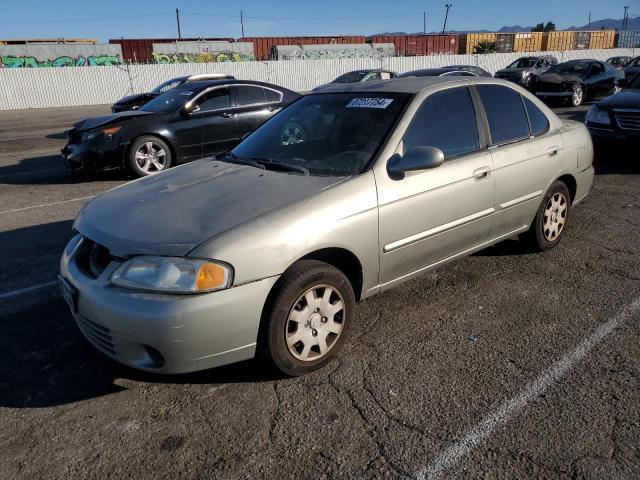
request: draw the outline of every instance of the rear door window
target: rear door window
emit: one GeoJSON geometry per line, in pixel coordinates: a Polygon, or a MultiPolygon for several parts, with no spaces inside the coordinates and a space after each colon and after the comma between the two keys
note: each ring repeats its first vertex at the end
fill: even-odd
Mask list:
{"type": "Polygon", "coordinates": [[[442,150],[445,155],[445,159],[469,153],[478,150],[480,145],[478,127],[472,100],[469,90],[465,87],[457,87],[434,93],[425,100],[416,113],[403,139],[403,155],[413,147],[426,146],[436,147],[442,150]]]}
{"type": "Polygon", "coordinates": [[[264,91],[267,104],[268,103],[277,103],[281,102],[282,98],[282,93],[271,89],[266,88],[264,91]]]}
{"type": "Polygon", "coordinates": [[[266,103],[265,92],[263,88],[249,85],[245,86],[243,85],[234,87],[236,92],[236,98],[237,104],[239,107],[266,103]]]}
{"type": "Polygon", "coordinates": [[[482,101],[487,117],[491,138],[491,144],[497,145],[528,138],[530,134],[529,127],[529,123],[522,99],[520,94],[510,88],[500,85],[477,85],[476,87],[482,101]]]}
{"type": "Polygon", "coordinates": [[[548,119],[544,113],[530,100],[525,97],[523,97],[529,119],[531,131],[531,135],[535,136],[539,136],[544,134],[548,131],[550,126],[548,119]]]}

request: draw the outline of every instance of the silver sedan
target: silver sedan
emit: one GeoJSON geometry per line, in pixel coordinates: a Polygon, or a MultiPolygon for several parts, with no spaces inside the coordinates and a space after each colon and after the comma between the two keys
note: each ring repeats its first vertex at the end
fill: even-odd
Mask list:
{"type": "Polygon", "coordinates": [[[555,247],[565,234],[571,208],[588,194],[593,178],[591,138],[583,124],[561,120],[526,90],[501,80],[464,77],[402,78],[354,85],[337,85],[304,97],[282,110],[226,155],[189,164],[117,188],[89,202],[75,220],[76,235],[65,248],[60,265],[60,288],[82,333],[98,349],[115,360],[140,369],[162,373],[192,372],[262,355],[287,375],[299,375],[322,366],[341,349],[354,322],[354,303],[517,234],[525,248],[543,251],[555,247]]]}

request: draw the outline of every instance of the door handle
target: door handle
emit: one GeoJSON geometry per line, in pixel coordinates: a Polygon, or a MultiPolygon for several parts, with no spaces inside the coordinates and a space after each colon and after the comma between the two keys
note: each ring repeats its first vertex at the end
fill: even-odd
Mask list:
{"type": "Polygon", "coordinates": [[[557,155],[559,150],[557,146],[552,146],[547,152],[548,157],[553,157],[557,155]]]}
{"type": "Polygon", "coordinates": [[[488,167],[482,167],[477,169],[473,172],[473,176],[475,180],[482,180],[488,178],[488,177],[490,173],[490,168],[488,167]]]}
{"type": "Polygon", "coordinates": [[[223,114],[222,112],[222,117],[225,118],[230,118],[234,115],[233,113],[225,112],[223,114]]]}

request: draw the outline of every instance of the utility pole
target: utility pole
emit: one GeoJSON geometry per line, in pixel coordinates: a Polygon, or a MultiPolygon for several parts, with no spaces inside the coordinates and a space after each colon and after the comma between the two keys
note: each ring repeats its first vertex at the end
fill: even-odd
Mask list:
{"type": "Polygon", "coordinates": [[[626,30],[628,17],[628,12],[629,6],[624,6],[624,13],[622,25],[622,30],[626,30]]]}
{"type": "Polygon", "coordinates": [[[245,36],[244,32],[243,17],[243,13],[244,12],[240,11],[240,15],[241,27],[242,38],[246,37],[245,36]]]}
{"type": "Polygon", "coordinates": [[[453,5],[454,4],[446,4],[445,7],[446,7],[446,11],[443,28],[442,33],[443,34],[445,33],[448,16],[449,10],[453,5]]]}
{"type": "Polygon", "coordinates": [[[587,30],[590,31],[591,29],[591,16],[592,12],[590,10],[588,20],[588,26],[587,30]]]}
{"type": "Polygon", "coordinates": [[[426,41],[427,43],[426,36],[426,12],[423,11],[423,44],[424,48],[423,50],[423,54],[426,55],[426,48],[427,50],[426,41]]]}
{"type": "Polygon", "coordinates": [[[180,9],[176,8],[176,18],[177,24],[178,38],[181,39],[181,32],[180,23],[179,10],[180,9]]]}

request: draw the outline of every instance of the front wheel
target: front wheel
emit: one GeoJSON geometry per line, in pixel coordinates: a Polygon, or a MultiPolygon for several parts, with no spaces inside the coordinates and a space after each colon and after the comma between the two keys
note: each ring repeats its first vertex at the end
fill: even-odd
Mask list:
{"type": "Polygon", "coordinates": [[[521,240],[534,250],[541,251],[545,251],[555,247],[560,241],[564,232],[568,219],[570,204],[570,196],[569,191],[565,183],[561,181],[555,181],[545,196],[537,212],[530,229],[520,236],[521,240]]]}
{"type": "Polygon", "coordinates": [[[577,107],[581,105],[583,103],[584,99],[584,88],[580,85],[574,85],[572,89],[571,98],[571,102],[572,106],[577,107]]]}
{"type": "Polygon", "coordinates": [[[170,147],[160,138],[153,136],[143,136],[138,138],[133,142],[129,151],[129,166],[133,174],[138,177],[142,177],[158,173],[165,170],[171,166],[172,159],[170,147]]]}
{"type": "Polygon", "coordinates": [[[341,348],[347,336],[352,321],[355,298],[351,283],[341,271],[325,263],[313,260],[303,260],[296,263],[286,271],[281,279],[277,293],[265,321],[268,322],[266,330],[266,350],[276,368],[288,376],[298,376],[315,370],[328,362],[341,348]]]}

